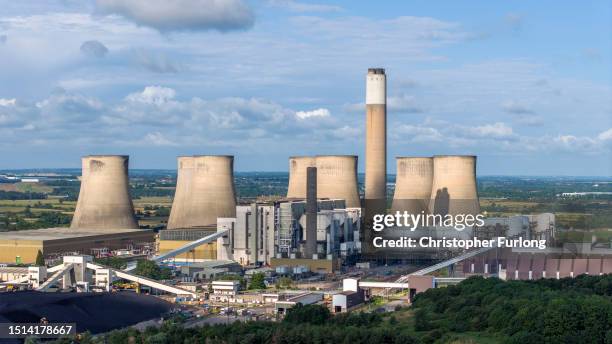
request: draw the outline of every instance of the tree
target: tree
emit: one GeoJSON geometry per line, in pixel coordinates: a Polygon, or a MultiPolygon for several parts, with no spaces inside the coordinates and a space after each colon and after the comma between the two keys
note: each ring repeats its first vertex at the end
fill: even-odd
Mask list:
{"type": "Polygon", "coordinates": [[[147,260],[139,260],[136,267],[135,272],[138,275],[149,278],[157,280],[171,279],[172,275],[171,270],[167,268],[158,266],[155,262],[147,260]]]}
{"type": "Polygon", "coordinates": [[[315,325],[323,325],[332,317],[327,307],[319,305],[308,305],[304,306],[300,302],[293,307],[288,310],[284,322],[288,323],[297,324],[302,324],[307,323],[315,325]]]}
{"type": "Polygon", "coordinates": [[[251,282],[249,286],[249,289],[266,289],[265,279],[265,275],[262,273],[254,273],[252,277],[251,282]]]}
{"type": "Polygon", "coordinates": [[[41,250],[38,250],[35,262],[36,267],[37,266],[45,266],[45,262],[43,252],[42,254],[41,250]]]}

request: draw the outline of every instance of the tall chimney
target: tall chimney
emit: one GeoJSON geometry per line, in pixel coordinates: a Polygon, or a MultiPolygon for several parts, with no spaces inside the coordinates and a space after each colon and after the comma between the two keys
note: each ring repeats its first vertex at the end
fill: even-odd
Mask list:
{"type": "Polygon", "coordinates": [[[121,229],[139,229],[138,223],[135,217],[133,205],[129,192],[128,169],[129,157],[125,155],[93,155],[82,157],[82,174],[80,190],[78,200],[71,224],[71,228],[87,228],[104,230],[121,229]]]}
{"type": "Polygon", "coordinates": [[[380,68],[369,68],[366,80],[366,152],[365,185],[365,199],[373,201],[376,200],[386,200],[386,91],[386,77],[384,69],[380,68]]]}
{"type": "Polygon", "coordinates": [[[317,252],[316,248],[317,242],[317,211],[318,213],[317,204],[317,167],[307,167],[307,181],[306,214],[306,242],[304,256],[310,260],[317,252]]]}

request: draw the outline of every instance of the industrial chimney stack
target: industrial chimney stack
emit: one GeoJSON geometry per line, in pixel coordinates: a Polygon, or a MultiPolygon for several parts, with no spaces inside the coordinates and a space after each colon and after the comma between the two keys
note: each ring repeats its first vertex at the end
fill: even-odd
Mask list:
{"type": "Polygon", "coordinates": [[[82,158],[82,173],[80,191],[76,207],[71,224],[71,228],[97,229],[104,230],[127,229],[139,229],[138,223],[135,217],[133,206],[129,191],[128,171],[129,157],[124,155],[91,155],[82,158]]]}
{"type": "Polygon", "coordinates": [[[307,190],[306,205],[306,242],[304,256],[308,259],[312,259],[317,253],[317,215],[318,211],[317,202],[317,167],[307,167],[307,181],[306,185],[307,190]]]}
{"type": "Polygon", "coordinates": [[[366,140],[365,197],[366,200],[376,201],[386,200],[386,91],[386,79],[385,70],[381,68],[369,68],[366,80],[366,140]]]}
{"type": "Polygon", "coordinates": [[[236,217],[236,201],[233,174],[233,156],[219,156],[201,155],[203,156],[183,157],[178,157],[177,185],[167,228],[171,229],[196,229],[211,225],[216,225],[218,217],[236,217]]]}

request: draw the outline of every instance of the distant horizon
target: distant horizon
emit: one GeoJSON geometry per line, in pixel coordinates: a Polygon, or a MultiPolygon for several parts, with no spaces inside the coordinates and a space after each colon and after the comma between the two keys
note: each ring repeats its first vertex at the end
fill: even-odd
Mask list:
{"type": "MultiPolygon", "coordinates": [[[[604,178],[612,180],[612,176],[598,175],[524,175],[516,174],[518,175],[506,174],[505,175],[499,174],[477,174],[477,178],[484,177],[490,178],[491,177],[502,177],[525,178],[604,178]]],[[[28,168],[6,169],[0,168],[0,172],[27,171],[33,171],[31,172],[40,171],[77,171],[82,169],[75,167],[71,167],[69,168],[28,168]]],[[[269,173],[284,174],[288,175],[290,171],[276,171],[254,170],[242,170],[244,171],[235,170],[234,174],[249,173],[269,173]]],[[[156,168],[130,168],[130,172],[135,171],[153,171],[176,172],[178,169],[156,168]]],[[[358,176],[364,176],[366,172],[358,171],[358,176]]],[[[397,173],[387,173],[388,176],[395,176],[397,173]]]]}

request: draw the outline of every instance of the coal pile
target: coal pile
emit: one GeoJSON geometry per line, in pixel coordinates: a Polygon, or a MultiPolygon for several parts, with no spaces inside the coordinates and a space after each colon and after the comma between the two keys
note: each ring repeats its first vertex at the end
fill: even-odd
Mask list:
{"type": "Polygon", "coordinates": [[[51,323],[76,323],[78,333],[88,331],[94,334],[106,332],[116,329],[130,326],[139,322],[161,317],[172,309],[172,304],[155,297],[128,292],[110,293],[56,293],[29,291],[6,293],[0,293],[0,323],[38,323],[43,316],[51,323]]]}

